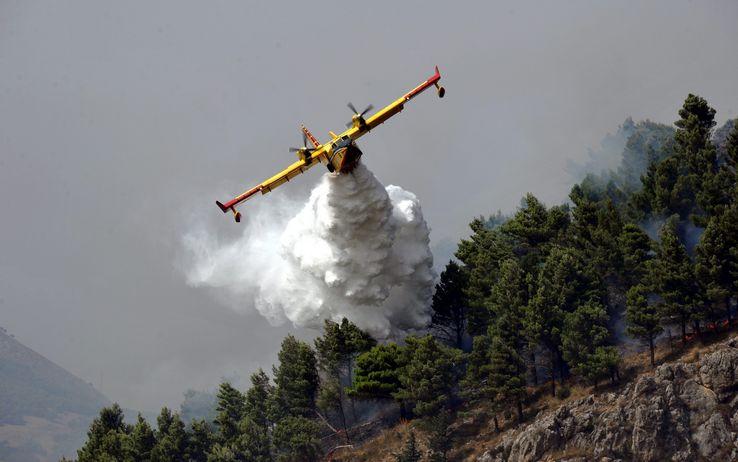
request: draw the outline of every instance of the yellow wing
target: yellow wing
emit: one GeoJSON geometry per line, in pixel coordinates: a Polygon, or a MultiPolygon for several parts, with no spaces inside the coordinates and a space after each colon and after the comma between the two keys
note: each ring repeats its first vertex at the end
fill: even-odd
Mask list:
{"type": "Polygon", "coordinates": [[[320,163],[318,159],[320,154],[316,155],[317,152],[311,156],[311,162],[307,163],[303,160],[299,160],[280,172],[263,182],[258,186],[262,194],[265,194],[271,191],[275,188],[287,182],[293,178],[303,173],[315,165],[320,163]]]}
{"type": "Polygon", "coordinates": [[[308,161],[302,159],[295,162],[285,169],[256,186],[242,193],[224,204],[218,201],[215,202],[223,212],[232,211],[237,222],[240,221],[241,214],[236,210],[235,206],[247,200],[259,192],[266,194],[281,185],[311,168],[313,166],[320,163],[321,157],[325,155],[325,150],[321,148],[313,152],[308,161]]]}

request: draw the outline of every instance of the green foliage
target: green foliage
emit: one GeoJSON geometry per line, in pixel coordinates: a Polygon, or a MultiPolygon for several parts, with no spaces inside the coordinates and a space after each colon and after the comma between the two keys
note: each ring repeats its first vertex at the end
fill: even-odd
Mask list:
{"type": "Polygon", "coordinates": [[[84,446],[78,450],[78,462],[100,462],[132,460],[130,434],[132,428],[123,422],[124,416],[120,407],[117,403],[101,410],[99,416],[93,421],[87,434],[88,438],[84,446]]]}
{"type": "Polygon", "coordinates": [[[239,423],[239,435],[234,444],[240,461],[249,462],[271,462],[273,459],[271,451],[271,445],[268,427],[264,425],[260,425],[249,417],[247,416],[239,423]]]}
{"type": "Polygon", "coordinates": [[[187,458],[190,462],[207,462],[207,455],[215,440],[215,436],[210,425],[204,420],[193,420],[190,425],[190,430],[188,431],[187,458]]]}
{"type": "Polygon", "coordinates": [[[218,440],[223,443],[228,444],[232,442],[236,437],[238,432],[238,425],[244,414],[245,399],[242,393],[236,389],[228,382],[222,382],[217,395],[217,414],[215,421],[218,431],[218,440]]]}
{"type": "Polygon", "coordinates": [[[464,376],[460,383],[461,393],[463,397],[469,400],[477,400],[490,396],[488,385],[491,340],[488,335],[481,335],[473,338],[472,350],[466,357],[466,371],[464,376]]]}
{"type": "Polygon", "coordinates": [[[407,359],[407,363],[400,376],[401,388],[395,395],[398,399],[407,400],[413,404],[415,414],[422,417],[434,414],[448,405],[451,399],[454,388],[457,382],[462,355],[459,351],[444,346],[433,337],[428,335],[422,338],[411,336],[406,338],[405,354],[407,359]]]}
{"type": "Polygon", "coordinates": [[[594,383],[606,376],[610,375],[619,362],[619,355],[614,347],[608,346],[609,332],[607,326],[609,318],[604,306],[594,301],[589,301],[579,306],[572,312],[566,314],[565,327],[562,337],[563,356],[576,374],[594,383]]]}
{"type": "Polygon", "coordinates": [[[130,443],[131,455],[135,461],[139,461],[146,462],[151,460],[151,452],[156,444],[156,438],[153,430],[146,420],[139,414],[136,423],[132,428],[130,435],[130,443]]]}
{"type": "Polygon", "coordinates": [[[250,376],[251,386],[245,395],[243,416],[248,418],[256,424],[266,428],[269,424],[267,405],[274,390],[269,378],[261,368],[250,376]]]}
{"type": "Polygon", "coordinates": [[[621,165],[617,171],[617,182],[623,190],[629,193],[639,190],[641,186],[640,179],[650,164],[661,161],[664,155],[663,147],[669,143],[675,131],[672,127],[646,120],[635,124],[633,132],[628,138],[624,151],[621,165]]]}
{"type": "Polygon", "coordinates": [[[319,426],[312,420],[298,416],[289,416],[279,421],[276,426],[273,433],[273,443],[277,462],[304,462],[317,461],[322,453],[318,436],[319,426]]]}
{"type": "Polygon", "coordinates": [[[709,222],[695,250],[695,272],[700,285],[703,289],[708,300],[715,305],[722,305],[726,312],[735,289],[736,279],[734,270],[738,265],[738,261],[735,249],[738,248],[738,205],[734,204],[723,213],[712,217],[709,222]]]}
{"type": "Polygon", "coordinates": [[[352,396],[367,398],[389,399],[394,397],[401,387],[400,375],[407,362],[407,357],[404,353],[404,349],[393,343],[383,345],[378,345],[358,356],[353,385],[347,392],[352,396]]]}
{"type": "Polygon", "coordinates": [[[207,458],[207,462],[242,462],[237,454],[235,449],[228,444],[216,443],[212,448],[207,458]]]}
{"type": "Polygon", "coordinates": [[[516,238],[517,242],[526,253],[539,253],[543,245],[559,237],[567,228],[569,224],[569,217],[568,208],[564,206],[558,206],[548,209],[533,195],[529,193],[523,199],[521,206],[512,219],[502,225],[503,231],[516,238]]]}
{"type": "Polygon", "coordinates": [[[499,334],[492,337],[491,343],[488,386],[497,409],[505,409],[512,405],[516,406],[519,421],[523,421],[522,408],[522,402],[526,396],[525,363],[512,335],[499,334]]]}
{"type": "Polygon", "coordinates": [[[602,297],[601,281],[596,273],[587,270],[581,257],[575,250],[570,248],[554,247],[546,259],[539,273],[536,283],[537,290],[531,300],[531,306],[524,321],[527,333],[533,343],[541,343],[554,354],[560,350],[562,332],[566,315],[574,311],[580,304],[592,300],[600,301],[602,297]]]}
{"type": "Polygon", "coordinates": [[[451,259],[441,274],[439,282],[436,286],[431,308],[432,314],[432,328],[446,341],[457,348],[461,349],[467,321],[467,304],[465,289],[468,284],[468,275],[464,269],[451,259]]]}
{"type": "Polygon", "coordinates": [[[288,335],[283,341],[278,355],[279,361],[279,366],[273,368],[275,387],[269,405],[269,413],[272,421],[276,421],[289,416],[301,416],[306,417],[314,415],[316,394],[318,389],[319,379],[316,365],[317,361],[314,352],[307,343],[297,340],[293,335],[288,335]]]}
{"type": "Polygon", "coordinates": [[[422,455],[418,447],[416,438],[415,433],[411,431],[401,453],[396,455],[395,458],[396,462],[418,462],[422,459],[422,455]]]}
{"type": "Polygon", "coordinates": [[[151,462],[177,462],[183,460],[186,454],[188,438],[186,433],[185,426],[181,419],[177,413],[172,413],[168,408],[164,407],[157,419],[157,442],[151,452],[151,462]]]}
{"type": "Polygon", "coordinates": [[[653,242],[644,231],[634,224],[629,223],[624,226],[618,239],[618,243],[622,257],[622,278],[630,285],[643,281],[647,274],[648,262],[653,257],[653,242]]]}
{"type": "Polygon", "coordinates": [[[318,363],[321,369],[332,376],[340,376],[342,369],[347,369],[357,354],[367,351],[376,345],[376,341],[367,333],[361,330],[347,319],[343,318],[340,324],[329,320],[325,320],[323,333],[323,337],[318,337],[315,341],[318,363]]]}
{"type": "Polygon", "coordinates": [[[500,228],[488,228],[483,219],[478,218],[469,223],[473,234],[467,239],[461,239],[455,256],[463,263],[468,280],[466,284],[465,293],[468,304],[467,319],[467,331],[472,336],[484,334],[490,321],[490,314],[484,302],[489,296],[491,288],[494,284],[499,267],[501,261],[512,256],[512,243],[510,237],[505,235],[500,228]]]}
{"type": "Polygon", "coordinates": [[[628,290],[626,297],[626,318],[628,325],[627,330],[628,334],[642,340],[648,344],[650,350],[651,362],[652,366],[655,366],[654,353],[654,338],[664,330],[661,321],[661,316],[656,305],[649,303],[648,298],[648,292],[645,286],[639,284],[632,287],[628,290]]]}
{"type": "Polygon", "coordinates": [[[733,119],[733,127],[727,136],[724,146],[725,154],[724,162],[735,169],[738,164],[738,123],[733,119]]]}
{"type": "Polygon", "coordinates": [[[680,323],[683,336],[686,332],[686,326],[689,321],[701,319],[703,313],[696,308],[695,299],[697,293],[693,266],[685,247],[679,239],[676,230],[676,224],[671,221],[662,227],[661,236],[661,242],[658,248],[657,255],[650,266],[650,278],[653,282],[656,292],[663,298],[662,315],[674,318],[680,323]]]}
{"type": "Polygon", "coordinates": [[[577,248],[585,257],[594,270],[603,277],[620,271],[622,263],[621,251],[617,239],[621,233],[623,226],[620,214],[610,199],[602,199],[587,193],[577,184],[570,193],[570,198],[574,204],[572,212],[573,219],[569,234],[573,247],[577,248]]]}
{"type": "Polygon", "coordinates": [[[522,331],[523,327],[522,323],[529,300],[527,276],[516,259],[506,259],[501,265],[497,281],[491,290],[491,294],[487,301],[488,309],[494,314],[494,323],[490,327],[500,331],[514,333],[519,337],[514,346],[522,346],[522,331]]]}
{"type": "Polygon", "coordinates": [[[215,394],[189,389],[184,394],[184,399],[180,406],[180,416],[187,425],[195,420],[205,420],[209,422],[215,421],[217,400],[215,394]]]}
{"type": "Polygon", "coordinates": [[[447,462],[447,455],[452,447],[452,440],[451,425],[453,421],[453,417],[450,411],[446,410],[442,411],[425,419],[423,426],[428,435],[429,462],[447,462]]]}

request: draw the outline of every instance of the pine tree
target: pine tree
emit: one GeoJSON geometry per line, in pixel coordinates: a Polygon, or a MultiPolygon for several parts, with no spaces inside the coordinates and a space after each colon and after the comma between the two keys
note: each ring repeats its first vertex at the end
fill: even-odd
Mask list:
{"type": "Polygon", "coordinates": [[[78,450],[78,462],[89,462],[129,460],[131,456],[129,449],[131,444],[129,435],[131,431],[131,427],[124,423],[124,415],[119,405],[116,403],[111,406],[102,409],[99,416],[93,421],[87,434],[87,440],[83,447],[78,450]]]}
{"type": "Polygon", "coordinates": [[[601,281],[597,278],[597,274],[590,269],[586,268],[580,256],[572,249],[553,247],[538,274],[535,294],[532,298],[524,320],[526,335],[532,345],[540,344],[548,351],[552,394],[555,397],[555,374],[558,368],[561,379],[563,380],[565,367],[563,360],[561,346],[566,315],[572,312],[581,304],[590,300],[598,300],[602,299],[601,281]]]}
{"type": "Polygon", "coordinates": [[[156,443],[156,438],[153,430],[146,420],[139,413],[136,424],[132,428],[130,436],[131,446],[131,455],[135,461],[147,462],[151,460],[151,452],[156,443]]]}
{"type": "Polygon", "coordinates": [[[722,306],[727,319],[730,323],[730,300],[734,292],[734,277],[731,270],[736,264],[735,258],[731,253],[731,249],[735,249],[738,245],[737,226],[731,224],[731,219],[735,214],[733,206],[724,213],[711,218],[695,250],[695,272],[701,287],[703,287],[707,299],[715,305],[722,306]]]}
{"type": "Polygon", "coordinates": [[[270,422],[268,418],[267,407],[270,397],[274,390],[269,378],[260,367],[256,372],[250,376],[251,386],[246,392],[244,400],[244,409],[243,416],[248,417],[256,424],[263,427],[268,427],[270,422]]]}
{"type": "Polygon", "coordinates": [[[572,312],[566,314],[565,327],[562,336],[562,342],[563,356],[576,374],[595,384],[603,377],[609,375],[613,376],[620,358],[614,347],[607,346],[610,335],[607,325],[609,318],[605,308],[599,303],[592,300],[580,305],[572,312]]]}
{"type": "Polygon", "coordinates": [[[273,443],[277,462],[310,462],[317,461],[322,453],[319,437],[318,438],[319,426],[312,420],[298,416],[288,416],[278,422],[273,433],[273,443]]]}
{"type": "Polygon", "coordinates": [[[400,454],[395,455],[395,460],[398,462],[418,462],[422,459],[422,455],[418,447],[416,437],[414,432],[410,431],[409,435],[406,441],[404,448],[400,454]]]}
{"type": "Polygon", "coordinates": [[[403,368],[399,377],[402,386],[395,396],[400,399],[406,400],[414,404],[414,410],[415,414],[422,417],[431,415],[441,410],[449,404],[458,378],[459,368],[461,361],[461,353],[457,350],[446,347],[439,343],[434,337],[428,335],[420,338],[412,336],[407,337],[405,351],[407,358],[407,365],[403,368]]]}
{"type": "Polygon", "coordinates": [[[524,320],[528,306],[528,290],[526,276],[516,260],[510,259],[502,263],[499,277],[490,297],[490,308],[495,315],[494,323],[489,328],[490,345],[489,388],[493,396],[504,408],[513,403],[517,409],[519,421],[523,420],[522,401],[525,397],[525,377],[526,367],[524,356],[527,340],[524,334],[524,320]]]}
{"type": "Polygon", "coordinates": [[[583,189],[580,185],[575,185],[569,196],[575,206],[572,211],[573,219],[570,229],[569,237],[575,247],[584,254],[590,264],[598,273],[604,277],[619,271],[621,266],[621,253],[617,241],[623,226],[619,212],[609,198],[601,198],[583,189]]]}
{"type": "Polygon", "coordinates": [[[475,401],[486,398],[491,394],[488,385],[490,357],[491,340],[488,335],[481,335],[473,338],[472,350],[466,357],[466,371],[464,376],[460,383],[461,395],[468,400],[475,401]]]}
{"type": "Polygon", "coordinates": [[[485,219],[477,218],[469,224],[473,234],[467,239],[462,239],[455,254],[459,261],[463,263],[463,268],[468,278],[464,294],[468,303],[467,312],[467,332],[472,336],[485,334],[491,317],[485,303],[495,282],[501,261],[512,256],[512,242],[510,237],[501,232],[500,227],[492,228],[488,227],[485,219]]]}
{"type": "Polygon", "coordinates": [[[622,232],[618,238],[618,242],[623,260],[622,273],[622,278],[630,285],[643,281],[647,274],[647,263],[653,256],[653,244],[651,240],[645,232],[641,228],[634,224],[628,222],[623,228],[622,232]]]}
{"type": "Polygon", "coordinates": [[[228,444],[215,443],[209,453],[208,452],[207,462],[243,462],[243,461],[232,446],[228,444]]]}
{"type": "Polygon", "coordinates": [[[178,413],[172,413],[168,408],[164,407],[157,419],[157,424],[158,430],[156,434],[157,442],[151,452],[151,462],[178,462],[184,460],[186,454],[188,439],[184,424],[178,413]]]}
{"type": "Polygon", "coordinates": [[[207,456],[211,449],[214,443],[215,437],[210,425],[204,420],[193,420],[187,433],[188,442],[187,443],[187,458],[188,462],[207,462],[207,456]]]}
{"type": "Polygon", "coordinates": [[[468,282],[468,277],[463,268],[451,259],[441,274],[440,280],[436,287],[431,308],[432,312],[432,318],[431,327],[447,342],[460,350],[463,345],[463,337],[466,329],[467,315],[467,302],[465,292],[468,282]]]}
{"type": "Polygon", "coordinates": [[[269,409],[270,419],[276,422],[285,417],[290,416],[312,417],[316,408],[315,400],[319,381],[315,354],[308,344],[297,339],[289,334],[283,341],[278,356],[280,366],[273,368],[275,387],[270,400],[269,409]]]}
{"type": "Polygon", "coordinates": [[[447,456],[452,447],[452,435],[450,426],[453,421],[451,412],[447,410],[442,410],[441,412],[429,417],[423,422],[423,426],[427,432],[428,437],[429,459],[430,462],[447,462],[448,458],[447,456]]]}
{"type": "MultiPolygon", "coordinates": [[[[325,319],[323,336],[315,340],[318,367],[324,375],[324,379],[319,388],[318,397],[319,408],[338,413],[342,428],[347,431],[347,416],[344,395],[345,384],[351,382],[355,359],[358,354],[368,350],[377,343],[368,333],[361,330],[347,319],[343,318],[340,324],[325,319]]],[[[351,408],[353,411],[353,401],[351,401],[351,408]]]]}
{"type": "Polygon", "coordinates": [[[259,424],[246,415],[239,424],[239,435],[234,444],[236,452],[241,460],[248,462],[271,462],[273,459],[271,451],[271,445],[268,427],[259,424]]]}
{"type": "Polygon", "coordinates": [[[680,149],[680,153],[685,157],[685,161],[691,173],[701,174],[710,169],[714,163],[713,153],[707,152],[712,146],[710,139],[711,132],[716,123],[714,119],[716,111],[708,105],[705,99],[693,94],[689,94],[679,112],[680,119],[674,123],[678,127],[674,137],[680,149]]]}
{"type": "Polygon", "coordinates": [[[238,425],[244,414],[245,399],[242,393],[236,389],[228,382],[222,382],[217,395],[217,415],[214,421],[218,430],[218,439],[220,443],[229,444],[238,436],[238,425]]]}
{"type": "Polygon", "coordinates": [[[526,397],[525,368],[525,362],[519,351],[513,336],[509,332],[496,334],[492,336],[490,356],[489,375],[489,387],[493,400],[497,404],[497,408],[504,409],[513,404],[517,412],[519,422],[523,422],[523,414],[522,401],[526,397]]]}
{"type": "Polygon", "coordinates": [[[403,417],[405,417],[405,411],[402,399],[397,398],[397,394],[401,387],[400,375],[402,370],[407,365],[407,356],[402,348],[393,342],[382,345],[378,345],[358,356],[356,363],[356,370],[352,385],[347,391],[350,396],[369,399],[397,399],[403,417]]]}
{"type": "Polygon", "coordinates": [[[693,218],[696,225],[705,227],[706,221],[705,212],[708,216],[715,214],[725,202],[718,173],[717,152],[711,141],[711,133],[715,123],[715,110],[709,106],[705,99],[690,93],[679,112],[680,118],[675,124],[678,128],[675,134],[675,140],[678,146],[678,153],[687,168],[686,178],[690,180],[693,185],[696,201],[699,208],[695,207],[693,218]]]}
{"type": "Polygon", "coordinates": [[[676,318],[680,325],[683,338],[686,338],[686,325],[691,321],[698,322],[702,317],[702,311],[695,309],[694,305],[696,294],[693,266],[686,249],[677,236],[675,223],[673,220],[664,225],[661,231],[661,243],[658,249],[657,256],[650,266],[650,277],[653,281],[657,292],[663,299],[662,315],[676,318]]]}
{"type": "Polygon", "coordinates": [[[627,331],[629,335],[643,340],[649,347],[651,365],[655,368],[654,342],[655,338],[663,331],[660,314],[656,305],[648,302],[648,292],[645,286],[638,284],[629,289],[626,296],[626,318],[628,325],[627,331]]]}
{"type": "Polygon", "coordinates": [[[738,167],[738,123],[734,121],[733,129],[730,132],[726,139],[725,146],[725,162],[735,171],[736,167],[738,167]]]}

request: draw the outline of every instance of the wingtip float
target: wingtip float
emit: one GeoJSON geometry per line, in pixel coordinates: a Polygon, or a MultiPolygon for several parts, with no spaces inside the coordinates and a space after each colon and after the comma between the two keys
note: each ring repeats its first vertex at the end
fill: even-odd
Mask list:
{"type": "Polygon", "coordinates": [[[339,134],[329,132],[333,139],[321,144],[305,126],[301,125],[303,144],[301,148],[290,148],[290,152],[295,152],[298,160],[285,169],[265,181],[224,203],[215,201],[221,211],[233,213],[236,222],[240,222],[241,214],[235,207],[250,198],[257,193],[265,194],[269,192],[307,170],[318,163],[324,163],[329,172],[349,173],[356,167],[362,154],[355,142],[362,136],[403,110],[405,103],[432,86],[436,87],[438,96],[443,99],[446,90],[437,82],[442,78],[436,65],[435,74],[387,106],[367,118],[363,117],[374,108],[370,105],[359,113],[352,104],[348,102],[348,107],[353,113],[352,119],[347,125],[347,129],[339,134]],[[309,140],[311,147],[307,146],[309,140]]]}

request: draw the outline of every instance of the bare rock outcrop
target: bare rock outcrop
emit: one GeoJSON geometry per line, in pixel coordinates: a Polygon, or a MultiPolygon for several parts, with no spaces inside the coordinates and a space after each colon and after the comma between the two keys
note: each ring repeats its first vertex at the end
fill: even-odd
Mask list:
{"type": "Polygon", "coordinates": [[[619,393],[609,393],[594,395],[565,404],[553,411],[541,413],[525,426],[506,432],[498,445],[487,450],[478,460],[486,462],[525,462],[543,460],[582,460],[655,462],[660,461],[738,461],[738,337],[716,345],[694,363],[676,362],[661,365],[652,373],[642,375],[622,388],[619,393]]]}

